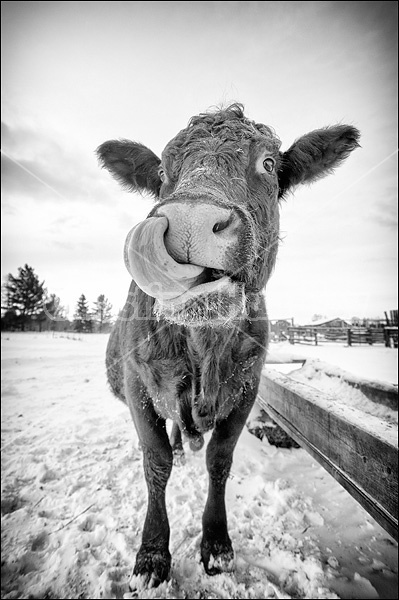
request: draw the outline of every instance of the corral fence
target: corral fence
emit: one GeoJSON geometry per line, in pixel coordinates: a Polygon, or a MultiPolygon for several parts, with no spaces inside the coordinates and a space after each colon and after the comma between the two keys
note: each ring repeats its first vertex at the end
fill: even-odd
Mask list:
{"type": "MultiPolygon", "coordinates": [[[[334,477],[391,536],[398,540],[398,427],[373,415],[364,413],[356,408],[335,401],[333,397],[310,386],[299,382],[266,366],[262,373],[257,402],[283,430],[287,433],[334,477]]],[[[384,404],[398,410],[398,387],[378,382],[368,382],[362,391],[367,393],[367,397],[377,404],[384,404]]],[[[356,385],[355,381],[347,380],[350,385],[356,385]]]]}
{"type": "Polygon", "coordinates": [[[370,345],[377,344],[383,344],[387,347],[398,347],[398,326],[374,327],[355,327],[345,328],[329,327],[293,326],[288,328],[288,336],[290,344],[306,344],[317,345],[330,342],[342,342],[350,346],[357,344],[366,344],[370,345]]]}

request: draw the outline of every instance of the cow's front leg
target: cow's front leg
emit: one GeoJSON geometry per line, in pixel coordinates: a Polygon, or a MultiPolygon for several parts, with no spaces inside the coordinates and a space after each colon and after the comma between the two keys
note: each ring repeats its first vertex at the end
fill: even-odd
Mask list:
{"type": "Polygon", "coordinates": [[[167,434],[165,420],[157,415],[148,396],[141,394],[141,396],[129,401],[129,405],[142,447],[144,472],[148,491],[148,501],[147,512],[142,535],[142,542],[136,558],[133,576],[143,576],[150,587],[155,587],[168,578],[171,564],[171,556],[169,550],[169,536],[170,532],[165,501],[165,490],[172,468],[172,451],[167,434]]]}
{"type": "Polygon", "coordinates": [[[212,436],[207,448],[206,459],[209,476],[209,482],[208,497],[203,516],[203,535],[201,543],[201,556],[206,572],[211,575],[232,570],[234,565],[234,553],[228,532],[225,499],[226,482],[230,472],[234,449],[253,404],[256,395],[250,393],[250,397],[244,398],[241,406],[234,409],[226,419],[216,423],[212,436]]]}

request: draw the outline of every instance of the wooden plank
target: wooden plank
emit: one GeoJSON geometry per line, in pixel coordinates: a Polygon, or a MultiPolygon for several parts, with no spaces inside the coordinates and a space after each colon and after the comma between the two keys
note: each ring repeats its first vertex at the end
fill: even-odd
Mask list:
{"type": "Polygon", "coordinates": [[[337,402],[326,394],[265,367],[263,371],[259,389],[258,402],[276,422],[318,461],[369,513],[389,534],[398,540],[398,491],[397,428],[378,418],[337,402]]]}

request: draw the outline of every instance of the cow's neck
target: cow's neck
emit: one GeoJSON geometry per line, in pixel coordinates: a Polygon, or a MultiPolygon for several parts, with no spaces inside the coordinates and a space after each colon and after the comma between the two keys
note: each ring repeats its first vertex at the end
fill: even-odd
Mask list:
{"type": "Polygon", "coordinates": [[[221,358],[226,350],[230,349],[234,342],[238,337],[240,330],[235,326],[232,327],[203,327],[189,328],[188,343],[194,352],[196,354],[200,357],[209,352],[214,353],[221,358]]]}

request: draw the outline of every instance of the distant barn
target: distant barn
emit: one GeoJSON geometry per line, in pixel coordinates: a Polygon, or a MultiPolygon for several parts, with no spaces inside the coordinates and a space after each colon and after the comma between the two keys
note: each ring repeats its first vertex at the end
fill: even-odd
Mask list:
{"type": "Polygon", "coordinates": [[[325,320],[327,319],[316,320],[309,324],[305,325],[305,327],[318,328],[337,328],[346,329],[350,327],[351,323],[341,318],[337,317],[336,318],[325,320]]]}

